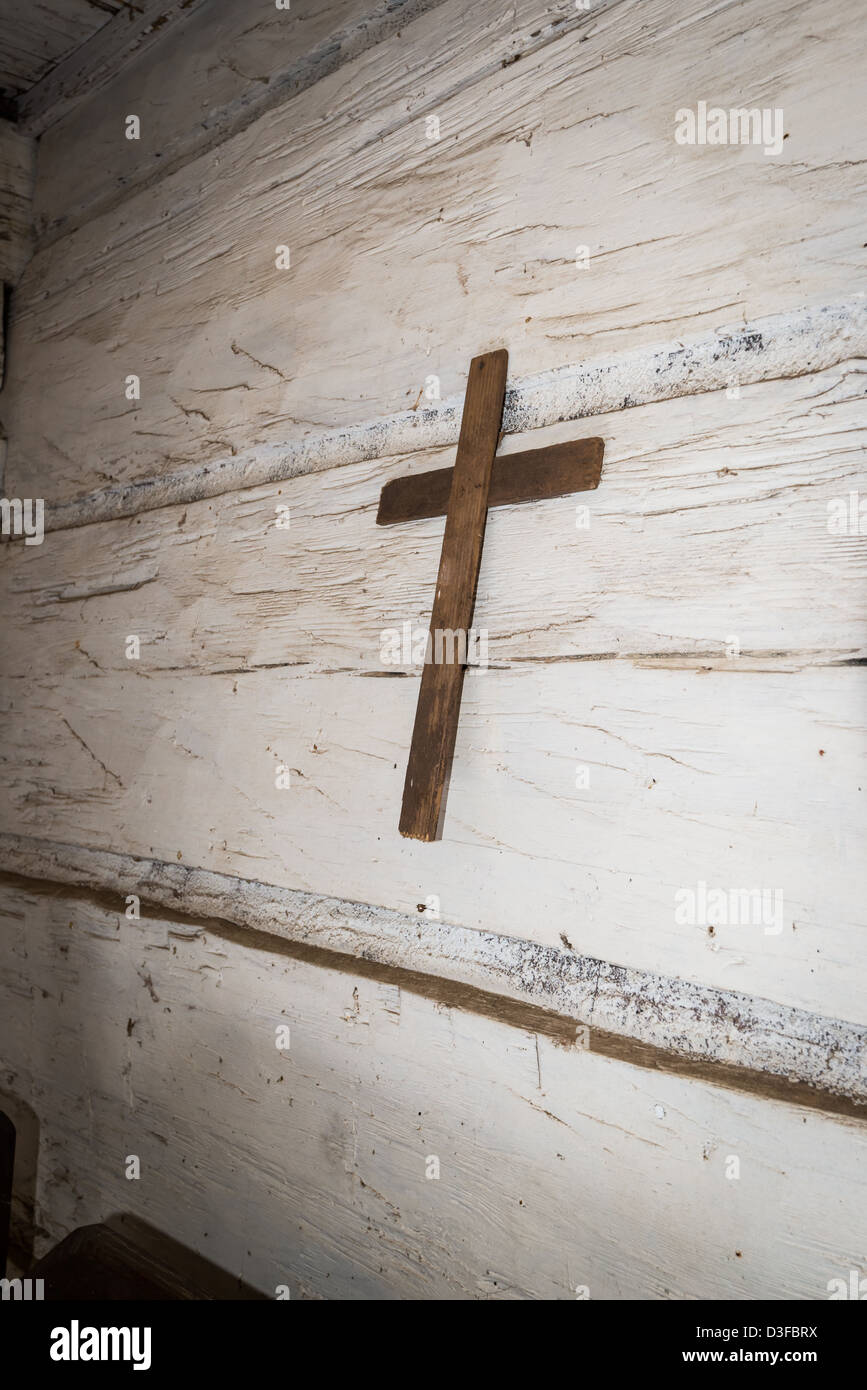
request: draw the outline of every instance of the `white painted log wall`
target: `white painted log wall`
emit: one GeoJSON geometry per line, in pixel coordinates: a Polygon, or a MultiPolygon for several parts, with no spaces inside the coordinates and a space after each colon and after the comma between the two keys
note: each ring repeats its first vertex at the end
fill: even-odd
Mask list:
{"type": "MultiPolygon", "coordinates": [[[[149,512],[86,526],[87,515],[111,515],[112,495],[66,510],[42,547],[2,547],[4,831],[193,866],[411,913],[435,893],[445,920],[857,1023],[863,1023],[863,538],[829,535],[827,503],[863,486],[862,347],[855,271],[863,241],[857,125],[840,117],[860,83],[856,14],[802,4],[683,1],[662,15],[625,0],[579,14],[568,4],[445,2],[190,162],[181,119],[171,175],[156,177],[152,142],[131,150],[116,122],[130,95],[145,102],[158,49],[43,135],[38,195],[45,238],[19,290],[10,381],[0,403],[11,444],[7,494],[46,496],[50,507],[120,483],[183,472],[176,492],[142,494],[149,512]],[[802,352],[765,359],[735,398],[708,392],[527,431],[516,411],[507,450],[597,432],[607,440],[602,487],[591,497],[494,512],[488,528],[476,623],[490,628],[493,670],[468,676],[444,842],[430,847],[401,842],[395,829],[418,680],[378,678],[381,628],[427,618],[442,522],[376,530],[376,498],[387,478],[451,462],[447,448],[407,453],[407,430],[388,421],[415,403],[430,371],[456,396],[472,352],[506,342],[514,380],[661,345],[768,316],[810,324],[802,352]],[[754,149],[684,149],[673,144],[673,111],[699,100],[785,107],[789,140],[777,161],[754,149]],[[785,930],[677,925],[673,894],[703,878],[713,886],[782,888],[785,930]],[[232,460],[295,449],[321,470],[247,490],[232,460]],[[382,455],[359,451],[355,431],[371,422],[382,455]],[[123,378],[141,373],[143,401],[124,401],[123,378]],[[275,243],[292,245],[292,271],[273,269],[275,243]],[[117,177],[137,158],[130,195],[117,202],[117,177]],[[220,497],[196,490],[228,462],[220,497]],[[590,530],[575,530],[575,502],[590,502],[590,530]],[[291,506],[291,531],[273,528],[276,503],[291,506]],[[144,638],[139,663],[123,656],[128,633],[144,638]],[[445,133],[436,147],[423,136],[431,112],[445,133]],[[274,788],[276,765],[293,768],[291,789],[274,788]],[[574,268],[578,243],[590,245],[590,270],[574,268]],[[576,764],[590,766],[590,788],[575,789],[576,764]]],[[[128,923],[103,905],[32,896],[3,884],[7,1088],[33,1100],[57,1165],[39,1171],[39,1219],[48,1237],[129,1205],[267,1291],[288,1278],[295,1296],[562,1297],[587,1282],[594,1297],[824,1297],[827,1279],[864,1265],[863,1127],[572,1050],[404,994],[396,1016],[394,990],[222,938],[216,955],[178,923],[128,923]],[[267,1030],[286,1008],[302,1022],[297,1101],[278,1103],[267,1030]],[[133,1127],[161,1179],[135,1188],[112,1162],[133,1127]],[[449,1144],[456,1164],[451,1188],[424,1182],[414,1148],[449,1144]],[[749,1151],[752,1185],[724,1182],[719,1154],[749,1151]],[[89,1130],[69,1123],[74,1098],[90,1096],[89,1130]],[[142,1049],[125,1038],[136,1005],[142,1049]],[[224,1216],[242,1190],[243,1222],[224,1216]]],[[[192,80],[179,111],[202,99],[192,80]]]]}
{"type": "Polygon", "coordinates": [[[27,709],[4,707],[10,798],[1,828],[125,851],[412,911],[434,894],[444,919],[556,945],[564,935],[579,952],[751,993],[864,1023],[863,819],[863,698],[859,671],[758,677],[641,670],[629,664],[592,665],[519,671],[467,681],[444,838],[428,852],[397,837],[397,820],[418,682],[317,675],[293,680],[266,672],[247,677],[106,677],[97,687],[80,680],[58,694],[32,686],[20,696],[27,709]],[[780,931],[768,935],[762,925],[679,924],[675,894],[702,881],[714,889],[756,889],[783,893],[780,931]],[[588,791],[575,791],[576,769],[582,762],[592,770],[588,791]],[[279,768],[292,769],[289,789],[274,786],[279,768]]]}
{"type": "Polygon", "coordinates": [[[244,129],[268,109],[282,104],[443,0],[317,0],[316,4],[261,5],[255,10],[230,0],[148,0],[136,12],[106,26],[96,41],[74,55],[22,102],[23,122],[29,132],[45,132],[40,142],[41,182],[37,221],[42,234],[54,238],[105,207],[124,201],[132,188],[150,183],[225,140],[228,131],[244,129]],[[132,112],[142,119],[141,141],[131,162],[128,144],[111,138],[132,112]],[[73,144],[81,149],[76,179],[70,181],[66,153],[73,144]],[[102,150],[103,159],[94,159],[96,131],[102,150]],[[126,65],[121,82],[116,79],[121,60],[126,65]]]}
{"type": "MultiPolygon", "coordinates": [[[[462,390],[466,362],[480,348],[508,344],[513,377],[854,295],[863,244],[857,124],[842,114],[858,106],[863,15],[842,4],[824,8],[820,35],[811,3],[686,0],[653,15],[640,0],[618,0],[585,14],[566,1],[448,1],[205,155],[45,248],[30,267],[19,301],[22,341],[9,408],[10,470],[17,493],[62,500],[112,480],[141,478],[329,428],[348,427],[414,405],[430,372],[439,376],[444,397],[462,390]],[[755,147],[685,147],[674,143],[674,113],[704,95],[713,102],[782,106],[790,136],[775,159],[755,147]],[[142,377],[141,402],[126,401],[123,382],[130,372],[142,377]],[[425,114],[439,115],[442,139],[426,139],[425,114]],[[288,244],[293,266],[277,272],[274,251],[288,244]],[[590,269],[575,269],[577,245],[590,248],[590,269]]],[[[149,157],[146,143],[127,141],[113,107],[76,145],[77,160],[113,175],[149,157]]],[[[54,188],[63,206],[73,204],[78,178],[61,142],[54,188]]],[[[45,138],[63,142],[60,122],[45,138]]]]}
{"type": "Polygon", "coordinates": [[[37,1224],[55,1234],[122,1211],[138,1214],[267,1294],[288,1283],[293,1298],[569,1299],[584,1284],[592,1299],[825,1299],[829,1281],[863,1268],[867,1251],[864,1125],[612,1061],[422,998],[393,985],[323,969],[158,916],[127,922],[122,907],[4,888],[0,978],[14,1051],[5,1055],[0,1090],[28,1096],[41,1121],[44,1160],[35,1188],[37,1224]],[[125,1159],[134,1152],[142,1161],[141,1180],[125,1180],[125,1159]],[[289,1051],[274,1046],[279,1025],[290,1026],[289,1051]],[[425,1160],[440,1159],[440,1180],[425,1180],[425,1160]],[[740,1178],[725,1177],[729,1157],[740,1158],[740,1178]]]}
{"type": "MultiPolygon", "coordinates": [[[[445,456],[357,465],[123,521],[53,533],[42,547],[7,546],[2,578],[7,612],[0,694],[10,749],[0,829],[173,861],[410,912],[435,894],[445,920],[557,946],[566,938],[576,951],[866,1023],[862,980],[867,961],[864,879],[864,707],[862,661],[864,553],[860,538],[828,534],[828,501],[849,496],[861,469],[861,374],[854,362],[819,376],[694,397],[593,419],[609,451],[589,530],[575,529],[575,498],[494,512],[489,524],[475,621],[490,630],[491,669],[468,677],[443,841],[426,847],[401,839],[396,828],[419,677],[379,660],[382,629],[426,623],[443,522],[376,529],[373,518],[382,481],[445,456]],[[676,892],[698,884],[782,892],[782,930],[767,934],[761,925],[684,926],[675,919],[676,892]],[[290,531],[274,527],[276,504],[291,507],[290,531]],[[141,637],[141,660],[126,659],[129,634],[141,637]],[[289,789],[274,785],[280,766],[292,770],[289,789]],[[576,788],[577,768],[588,767],[590,786],[576,788]],[[734,637],[742,655],[725,655],[734,637]]],[[[534,441],[568,436],[575,424],[533,434],[534,441]]]]}
{"type": "MultiPolygon", "coordinates": [[[[861,599],[867,568],[863,538],[829,530],[830,507],[867,485],[863,454],[864,372],[860,361],[843,362],[824,373],[741,388],[738,400],[720,391],[572,421],[508,438],[501,453],[598,433],[605,440],[604,468],[600,488],[590,494],[495,510],[489,516],[476,608],[476,625],[489,633],[489,660],[497,666],[565,658],[623,658],[732,670],[771,664],[826,665],[867,655],[867,621],[861,599]],[[725,655],[728,635],[737,634],[743,654],[738,667],[725,655]]],[[[442,519],[378,528],[376,508],[385,481],[414,472],[451,465],[453,449],[356,463],[96,526],[74,527],[51,534],[43,546],[16,546],[2,557],[0,581],[7,620],[2,637],[3,672],[16,678],[130,672],[123,639],[128,631],[143,636],[141,671],[209,673],[278,666],[382,672],[381,631],[406,621],[427,622],[443,529],[442,519]],[[275,527],[279,506],[290,508],[289,530],[275,527]]]]}

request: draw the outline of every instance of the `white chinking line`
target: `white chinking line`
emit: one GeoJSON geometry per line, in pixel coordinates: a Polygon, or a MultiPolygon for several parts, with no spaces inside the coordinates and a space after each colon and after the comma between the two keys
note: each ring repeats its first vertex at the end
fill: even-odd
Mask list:
{"type": "Polygon", "coordinates": [[[40,881],[117,894],[119,912],[128,893],[154,908],[199,918],[208,918],[352,957],[459,983],[548,1010],[602,1031],[699,1061],[737,1066],[792,1080],[854,1102],[867,1102],[867,1027],[743,994],[621,966],[515,938],[414,917],[392,910],[286,888],[174,863],[9,834],[0,834],[0,869],[40,881]]]}
{"type": "MultiPolygon", "coordinates": [[[[725,389],[733,380],[741,385],[821,371],[852,358],[867,357],[867,299],[862,294],[842,302],[783,313],[687,340],[610,355],[585,364],[561,367],[508,385],[502,431],[509,435],[676,397],[725,389]]],[[[436,405],[284,443],[256,446],[243,453],[133,483],[110,486],[58,505],[46,504],[46,531],[82,526],[203,499],[363,461],[457,444],[463,397],[454,396],[436,405]]]]}

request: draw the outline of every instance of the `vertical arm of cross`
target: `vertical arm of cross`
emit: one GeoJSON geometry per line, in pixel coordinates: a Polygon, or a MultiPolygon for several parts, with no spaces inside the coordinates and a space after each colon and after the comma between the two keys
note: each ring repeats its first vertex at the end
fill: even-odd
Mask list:
{"type": "MultiPolygon", "coordinates": [[[[424,666],[407,769],[399,829],[403,836],[430,842],[438,837],[455,743],[465,669],[463,660],[433,660],[445,652],[442,641],[430,647],[438,632],[464,633],[465,640],[471,627],[484,537],[492,470],[501,426],[508,356],[504,349],[473,358],[470,366],[430,626],[427,660],[424,666]]],[[[454,657],[454,647],[450,644],[449,655],[454,657]]]]}

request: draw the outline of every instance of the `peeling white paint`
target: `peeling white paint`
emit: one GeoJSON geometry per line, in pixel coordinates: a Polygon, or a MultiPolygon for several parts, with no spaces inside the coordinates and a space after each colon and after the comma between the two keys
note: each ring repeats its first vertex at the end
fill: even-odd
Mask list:
{"type": "MultiPolygon", "coordinates": [[[[817,372],[852,357],[867,356],[867,300],[862,295],[850,301],[782,314],[685,341],[608,356],[592,363],[566,366],[508,385],[503,420],[503,434],[531,431],[559,422],[693,394],[724,389],[735,375],[741,384],[817,372]]],[[[261,446],[241,454],[126,485],[101,489],[69,502],[47,506],[46,530],[80,526],[192,501],[375,458],[456,444],[459,432],[463,398],[455,396],[439,404],[284,444],[261,446]]]]}
{"type": "Polygon", "coordinates": [[[120,901],[132,892],[156,907],[194,916],[209,917],[338,952],[460,982],[540,1006],[599,1029],[690,1057],[760,1070],[859,1101],[867,1101],[867,1028],[789,1008],[733,991],[715,989],[585,957],[538,944],[411,917],[388,910],[170,863],[0,834],[0,862],[5,870],[41,880],[116,892],[120,901]]]}
{"type": "MultiPolygon", "coordinates": [[[[0,1102],[18,1122],[23,1195],[32,1192],[38,1253],[78,1226],[123,1212],[134,1214],[273,1298],[277,1284],[289,1284],[292,1299],[575,1299],[575,1285],[587,1286],[593,1299],[825,1299],[829,1279],[863,1267],[867,1205],[867,1137],[863,1123],[620,1062],[405,990],[397,1020],[379,981],[282,956],[200,925],[146,912],[134,923],[106,904],[1,884],[0,975],[5,1033],[0,1102]],[[141,1182],[125,1181],[123,1158],[132,1151],[141,1156],[141,1182]],[[725,1157],[739,1155],[741,1180],[728,1181],[725,1157]],[[275,1027],[290,1025],[291,1047],[275,1048],[275,1027]],[[431,1154],[439,1158],[439,1180],[425,1177],[431,1154]],[[346,1026],[345,1013],[365,1019],[362,1026],[346,1026]]],[[[28,1211],[15,1202],[16,1225],[26,1233],[28,1211]]]]}

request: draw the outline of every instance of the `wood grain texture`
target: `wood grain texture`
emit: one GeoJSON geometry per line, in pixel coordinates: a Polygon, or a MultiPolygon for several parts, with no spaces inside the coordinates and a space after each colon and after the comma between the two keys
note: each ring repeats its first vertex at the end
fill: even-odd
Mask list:
{"type": "Polygon", "coordinates": [[[19,97],[30,89],[66,55],[82,45],[124,7],[124,0],[43,0],[31,0],[25,5],[16,0],[0,0],[0,89],[13,98],[19,97]]]}
{"type": "Polygon", "coordinates": [[[17,283],[32,253],[34,240],[32,203],[34,185],[35,143],[6,121],[0,120],[0,281],[12,286],[17,283]]]}
{"type": "Polygon", "coordinates": [[[0,549],[6,830],[181,862],[411,913],[436,894],[444,921],[558,945],[561,932],[580,953],[725,987],[856,1021],[863,1016],[864,887],[856,845],[863,814],[864,709],[858,664],[867,654],[862,537],[828,534],[828,502],[863,487],[863,370],[857,362],[820,375],[620,412],[605,420],[606,470],[583,531],[570,499],[494,512],[488,523],[475,622],[490,631],[491,670],[471,672],[465,693],[446,841],[420,848],[394,834],[417,689],[417,668],[381,662],[382,629],[425,622],[443,527],[436,519],[401,529],[374,526],[382,481],[432,464],[429,457],[355,466],[139,519],[50,535],[42,546],[0,549]],[[698,882],[783,889],[787,924],[779,938],[731,926],[709,933],[674,923],[674,892],[698,882]],[[275,505],[290,505],[291,530],[275,528],[275,505]],[[142,637],[140,661],[125,658],[127,635],[142,637]],[[274,787],[279,764],[290,770],[290,788],[274,787]],[[576,788],[578,768],[589,769],[590,786],[576,788]]]}
{"type": "MultiPolygon", "coordinates": [[[[617,657],[685,670],[794,670],[867,658],[867,620],[862,599],[867,576],[867,556],[861,536],[829,534],[829,504],[867,487],[863,447],[864,364],[854,361],[819,375],[741,388],[737,400],[720,391],[597,417],[607,443],[602,484],[590,498],[560,499],[490,513],[475,608],[477,625],[488,632],[489,660],[494,666],[617,657]],[[727,657],[729,636],[738,637],[741,658],[727,657]],[[585,528],[576,506],[588,504],[585,528]]],[[[3,673],[16,679],[98,681],[105,672],[130,674],[123,639],[132,632],[142,637],[144,670],[189,674],[270,670],[275,681],[305,671],[411,672],[410,662],[382,663],[382,631],[427,623],[443,527],[437,518],[404,527],[378,528],[374,521],[382,483],[453,461],[453,450],[436,451],[350,466],[123,520],[49,535],[41,547],[0,547],[0,653],[3,673]],[[280,530],[278,507],[289,507],[290,528],[280,530]]],[[[529,445],[567,441],[575,426],[566,424],[504,440],[501,458],[529,445]]]]}
{"type": "Polygon", "coordinates": [[[749,995],[580,955],[562,940],[558,946],[545,946],[487,931],[457,927],[425,913],[411,915],[321,894],[313,894],[172,862],[0,832],[0,883],[29,894],[57,895],[61,890],[81,900],[94,898],[110,908],[133,893],[151,914],[165,912],[220,924],[219,929],[267,952],[288,954],[326,969],[360,974],[453,1007],[535,1031],[568,1045],[577,1042],[599,1055],[741,1091],[867,1120],[867,1024],[860,1025],[749,995]]]}
{"type": "MultiPolygon", "coordinates": [[[[131,195],[154,186],[198,159],[221,164],[225,145],[275,108],[284,109],[319,83],[332,78],[333,93],[320,109],[322,119],[348,133],[342,118],[348,87],[360,98],[357,69],[362,68],[361,86],[368,87],[356,115],[363,120],[365,109],[385,107],[390,120],[400,119],[400,107],[391,100],[399,76],[394,65],[398,53],[403,58],[407,101],[425,107],[424,93],[449,91],[449,65],[460,80],[469,58],[467,24],[455,12],[416,28],[419,18],[442,7],[442,0],[325,0],[284,10],[260,10],[253,25],[233,0],[207,0],[206,7],[186,18],[178,35],[157,33],[150,52],[143,52],[113,81],[109,29],[81,55],[85,62],[65,65],[63,89],[57,93],[59,73],[46,83],[45,98],[61,97],[49,117],[59,116],[44,142],[46,178],[37,212],[44,245],[100,216],[110,214],[131,195]],[[143,134],[132,160],[113,136],[128,110],[142,114],[143,134]],[[82,147],[78,182],[63,167],[62,148],[82,147]],[[96,136],[104,157],[100,164],[84,150],[86,135],[96,136]],[[88,99],[87,88],[96,55],[98,92],[88,99]],[[173,90],[170,104],[160,99],[161,79],[173,90]],[[376,71],[387,88],[377,91],[376,71]],[[370,51],[392,40],[380,55],[370,51]],[[86,98],[74,106],[80,90],[86,98]]],[[[522,54],[547,48],[562,29],[587,28],[589,18],[557,0],[546,9],[538,0],[521,0],[521,8],[499,18],[491,11],[472,30],[478,42],[522,54]]],[[[477,51],[472,57],[475,74],[490,73],[500,66],[496,52],[477,51]]],[[[293,132],[288,154],[303,153],[296,114],[289,108],[293,132]]],[[[39,116],[26,101],[22,118],[38,130],[39,116]]],[[[135,45],[135,29],[148,30],[142,19],[130,27],[135,45]]]]}
{"type": "MultiPolygon", "coordinates": [[[[452,476],[445,528],[429,628],[431,638],[448,633],[450,641],[457,635],[467,641],[472,622],[486,525],[491,472],[499,438],[509,353],[499,350],[471,359],[458,447],[452,476]]],[[[438,837],[457,732],[465,668],[465,661],[442,655],[436,645],[424,664],[406,774],[399,827],[403,836],[430,842],[438,837]]]]}
{"type": "MultiPolygon", "coordinates": [[[[181,18],[189,20],[206,0],[140,0],[134,7],[121,0],[100,0],[98,8],[83,0],[49,0],[49,4],[79,4],[95,17],[102,10],[99,22],[72,47],[56,56],[50,66],[37,73],[34,81],[22,92],[18,103],[20,124],[28,134],[39,138],[55,123],[69,116],[84,98],[98,94],[108,82],[114,81],[116,88],[126,88],[128,96],[126,111],[135,110],[137,93],[124,70],[131,60],[143,57],[157,41],[164,61],[170,29],[181,18]]],[[[182,49],[191,38],[201,52],[203,34],[191,34],[185,25],[176,47],[182,49]]],[[[90,108],[90,121],[110,119],[108,110],[103,108],[100,115],[97,100],[90,108]]],[[[166,90],[170,90],[178,74],[165,69],[166,90]]],[[[171,102],[164,105],[178,112],[179,92],[173,89],[171,102]]],[[[67,118],[65,135],[75,138],[67,118]]],[[[44,0],[39,5],[43,12],[41,29],[45,30],[44,0]]],[[[171,43],[175,46],[175,32],[171,29],[171,43]]]]}
{"type": "MultiPolygon", "coordinates": [[[[99,487],[141,479],[389,416],[417,401],[429,374],[437,374],[443,399],[458,395],[465,364],[479,344],[479,323],[509,327],[510,368],[516,378],[851,296],[862,240],[859,127],[838,119],[841,104],[857,106],[862,76],[851,8],[839,3],[824,11],[819,64],[813,9],[806,3],[686,3],[650,26],[645,4],[627,0],[597,14],[522,0],[516,12],[491,0],[472,6],[451,0],[261,119],[210,157],[196,161],[35,257],[19,295],[14,392],[5,411],[14,494],[59,501],[99,487]],[[748,92],[786,111],[789,138],[776,159],[753,147],[685,147],[673,141],[675,110],[703,91],[740,105],[748,92]],[[128,373],[142,378],[140,402],[123,397],[128,373]],[[440,116],[441,140],[426,138],[425,114],[440,116]],[[292,249],[290,270],[275,269],[276,245],[292,249]],[[588,270],[576,266],[576,246],[590,248],[588,270]],[[568,13],[580,27],[553,24],[568,13]]],[[[81,146],[95,169],[128,165],[139,153],[109,122],[81,146]]],[[[45,176],[62,204],[71,202],[84,172],[59,143],[57,176],[45,176]]]]}
{"type": "MultiPolygon", "coordinates": [[[[44,853],[49,877],[88,848],[117,870],[103,896],[0,884],[1,1105],[14,1113],[40,1241],[129,1206],[269,1294],[288,1281],[294,1297],[572,1297],[577,1283],[597,1297],[817,1298],[864,1261],[864,1125],[653,1069],[649,1050],[743,1063],[752,1038],[773,1079],[803,1075],[850,1098],[863,1089],[865,903],[863,535],[829,529],[829,505],[863,491],[864,313],[853,272],[863,254],[863,142],[854,111],[863,86],[859,24],[841,0],[817,11],[804,0],[688,0],[651,16],[641,2],[446,1],[192,160],[196,141],[212,139],[207,48],[160,70],[154,49],[42,135],[40,213],[51,236],[20,283],[2,416],[9,443],[8,495],[39,497],[79,530],[50,532],[42,547],[0,546],[2,831],[72,845],[44,853]],[[464,365],[481,341],[508,341],[514,381],[505,451],[565,443],[588,412],[606,443],[606,471],[582,528],[571,498],[495,511],[488,526],[474,621],[490,631],[490,665],[467,676],[444,839],[422,846],[394,832],[419,673],[383,657],[382,632],[426,622],[443,523],[376,529],[382,484],[451,463],[464,365]],[[341,963],[330,968],[175,913],[187,890],[246,911],[244,879],[262,918],[357,952],[446,955],[471,988],[497,977],[522,997],[567,985],[617,1042],[649,1049],[642,1065],[459,1005],[341,963]],[[702,98],[785,111],[785,146],[682,147],[674,141],[675,111],[702,98]],[[769,923],[679,916],[678,898],[699,888],[774,897],[769,923]],[[138,858],[176,902],[131,922],[121,888],[138,858]],[[140,106],[143,140],[124,141],[121,117],[140,106]],[[123,1177],[128,1153],[143,1157],[142,1183],[123,1177]],[[423,1177],[430,1154],[444,1161],[438,1183],[423,1177]],[[742,1158],[742,1181],[725,1180],[728,1156],[742,1158]],[[276,1028],[289,1023],[291,1049],[275,1049],[276,1028]],[[420,405],[431,375],[441,400],[420,405]]],[[[274,68],[256,66],[275,14],[235,53],[218,42],[212,92],[224,108],[274,68]]],[[[304,55],[280,71],[312,76],[304,55]]]]}
{"type": "MultiPolygon", "coordinates": [[[[488,508],[551,499],[597,488],[601,476],[604,441],[598,437],[559,444],[494,459],[488,498],[488,508]]],[[[385,485],[381,493],[376,519],[379,526],[446,515],[453,476],[453,467],[394,479],[385,485]]]]}
{"type": "MultiPolygon", "coordinates": [[[[867,354],[867,304],[858,295],[839,302],[770,316],[675,343],[655,345],[578,364],[570,364],[514,382],[505,399],[503,430],[506,435],[542,429],[559,423],[723,389],[736,398],[744,386],[825,371],[867,354]]],[[[457,444],[462,400],[453,398],[417,413],[415,409],[277,444],[255,445],[200,464],[188,464],[130,483],[114,482],[48,507],[45,524],[48,531],[82,526],[227,494],[251,486],[287,481],[306,474],[415,451],[457,444]]]]}
{"type": "Polygon", "coordinates": [[[123,201],[133,191],[152,185],[193,159],[210,153],[273,107],[280,106],[437,5],[443,0],[320,0],[314,5],[260,7],[252,23],[249,11],[231,0],[142,0],[135,13],[105,27],[81,49],[73,53],[20,99],[19,120],[30,134],[45,135],[46,177],[40,221],[44,241],[53,239],[123,201]],[[129,111],[142,114],[144,125],[138,159],[130,163],[115,142],[106,141],[107,162],[101,169],[84,157],[80,162],[82,183],[64,203],[58,195],[69,192],[59,159],[61,145],[75,146],[88,130],[106,131],[129,111]],[[161,86],[173,94],[169,102],[158,99],[161,86]],[[59,173],[63,190],[54,181],[59,173]]]}
{"type": "Polygon", "coordinates": [[[224,938],[213,926],[144,913],[137,923],[101,903],[3,890],[0,923],[0,977],[5,1045],[0,1091],[22,1139],[39,1139],[33,1211],[16,1202],[18,1231],[37,1230],[37,1253],[75,1227],[123,1211],[142,1217],[270,1297],[286,1283],[293,1299],[571,1299],[583,1284],[593,1299],[826,1299],[829,1280],[864,1268],[867,1156],[863,1125],[623,1064],[351,974],[341,974],[224,938]],[[141,1181],[125,1180],[125,1156],[140,1155],[141,1181]],[[725,1177],[730,1154],[740,1158],[740,1181],[725,1177]],[[424,1177],[429,1156],[440,1159],[439,1180],[424,1177]],[[289,1027],[289,1048],[275,1048],[278,1027],[289,1027]]]}
{"type": "Polygon", "coordinates": [[[58,682],[2,683],[4,787],[0,829],[185,864],[415,914],[436,910],[443,921],[556,946],[565,940],[582,955],[720,986],[856,1022],[867,1021],[861,977],[867,966],[867,925],[863,857],[865,728],[861,670],[830,667],[793,671],[665,669],[615,659],[470,672],[465,686],[444,838],[433,847],[400,838],[395,825],[418,690],[416,679],[269,671],[212,676],[134,670],[58,682]],[[781,896],[780,931],[767,934],[761,923],[679,921],[677,894],[704,882],[714,890],[761,889],[781,896]]]}

